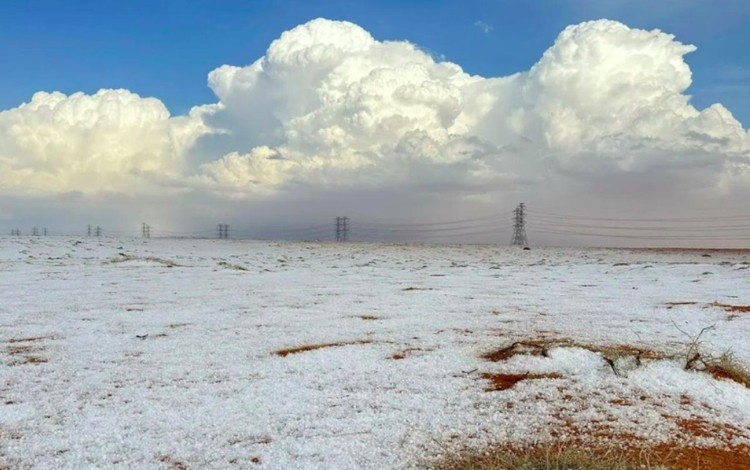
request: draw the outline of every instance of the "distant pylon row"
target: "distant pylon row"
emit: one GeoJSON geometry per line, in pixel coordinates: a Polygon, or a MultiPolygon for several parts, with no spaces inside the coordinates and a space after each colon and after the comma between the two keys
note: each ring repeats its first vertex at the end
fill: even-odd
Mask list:
{"type": "MultiPolygon", "coordinates": [[[[32,236],[46,236],[48,235],[48,231],[46,227],[42,228],[33,227],[30,232],[31,237],[32,236]]],[[[12,236],[21,236],[22,233],[20,229],[11,229],[10,234],[12,236]]]]}
{"type": "Polygon", "coordinates": [[[101,227],[99,226],[92,227],[92,225],[87,225],[87,236],[94,236],[98,237],[102,236],[103,231],[101,227]]]}
{"type": "MultiPolygon", "coordinates": [[[[428,239],[434,238],[457,237],[461,236],[491,234],[496,230],[497,222],[493,221],[494,217],[456,221],[428,223],[412,223],[388,224],[364,221],[356,225],[353,236],[358,240],[377,240],[378,235],[386,239],[401,236],[414,235],[418,238],[422,236],[428,239]]],[[[336,242],[347,242],[352,235],[351,219],[347,216],[339,216],[334,219],[333,233],[329,232],[330,226],[326,224],[294,229],[300,235],[299,239],[327,239],[331,234],[336,242]]],[[[528,241],[526,231],[526,204],[520,203],[512,213],[513,236],[510,245],[528,248],[528,241]]],[[[211,236],[211,230],[187,232],[179,232],[157,229],[158,236],[167,237],[194,237],[199,238],[211,236]]],[[[221,239],[230,239],[230,225],[222,223],[216,226],[216,238],[221,239]]],[[[235,237],[249,238],[263,233],[263,226],[255,230],[243,230],[235,231],[235,237]]],[[[86,235],[90,237],[101,237],[105,233],[101,226],[86,225],[86,235]]],[[[141,222],[141,237],[148,240],[152,235],[152,228],[147,222],[141,222]]],[[[33,236],[44,236],[48,234],[47,228],[33,227],[29,234],[33,236]]],[[[106,233],[110,236],[127,236],[125,231],[110,230],[106,233]]],[[[21,230],[13,228],[10,232],[11,236],[21,236],[21,230]]],[[[501,230],[509,228],[506,224],[501,230]]],[[[532,229],[537,226],[532,224],[532,229]]]]}

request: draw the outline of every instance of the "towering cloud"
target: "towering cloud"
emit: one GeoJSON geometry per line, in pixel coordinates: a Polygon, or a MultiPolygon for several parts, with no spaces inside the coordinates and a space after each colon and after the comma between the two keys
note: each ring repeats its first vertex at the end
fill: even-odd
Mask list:
{"type": "Polygon", "coordinates": [[[37,92],[29,102],[0,114],[0,186],[3,190],[18,193],[56,193],[72,191],[87,193],[96,193],[104,191],[140,191],[145,189],[144,183],[151,178],[177,177],[183,170],[183,155],[203,128],[200,122],[189,117],[171,118],[165,106],[157,99],[140,97],[125,90],[102,90],[91,96],[78,93],[68,96],[58,93],[37,92]]]}
{"type": "MultiPolygon", "coordinates": [[[[201,168],[218,183],[254,192],[280,187],[290,181],[326,186],[408,184],[414,187],[456,185],[481,192],[522,179],[538,179],[551,170],[588,174],[701,171],[701,184],[715,184],[726,170],[747,164],[750,141],[748,134],[724,107],[718,104],[700,112],[690,105],[685,91],[691,84],[691,71],[682,56],[696,49],[660,31],[635,30],[614,21],[594,21],[566,28],[530,71],[509,77],[488,79],[466,75],[456,64],[440,62],[406,42],[378,42],[362,29],[350,23],[315,20],[283,34],[272,44],[266,56],[245,68],[224,66],[210,73],[210,84],[221,101],[203,116],[208,126],[224,129],[226,144],[234,152],[201,168]]],[[[691,177],[684,180],[692,185],[697,181],[691,177]]]]}
{"type": "Polygon", "coordinates": [[[193,109],[189,116],[171,117],[161,102],[122,90],[103,90],[92,96],[37,93],[30,102],[0,113],[0,191],[34,193],[119,191],[154,192],[176,188],[236,198],[263,199],[304,187],[308,190],[397,188],[418,192],[456,192],[474,196],[512,189],[521,184],[536,184],[543,192],[547,182],[581,182],[633,175],[660,173],[660,191],[697,186],[718,192],[750,182],[750,135],[724,106],[717,104],[701,111],[693,107],[686,92],[692,75],[683,57],[695,49],[662,32],[632,29],[615,21],[594,21],[567,27],[531,70],[506,77],[488,78],[468,75],[456,64],[438,61],[415,45],[402,41],[379,41],[353,23],[316,19],[284,33],[270,45],[266,54],[248,66],[223,66],[209,73],[209,85],[220,101],[193,109]]]}
{"type": "Polygon", "coordinates": [[[229,183],[248,191],[280,186],[290,181],[329,187],[345,181],[349,185],[421,184],[420,178],[461,179],[466,171],[486,172],[475,183],[483,182],[492,175],[498,149],[484,144],[470,132],[482,108],[476,104],[486,79],[468,76],[455,64],[436,62],[427,54],[407,42],[377,42],[363,29],[350,23],[316,20],[285,33],[271,45],[266,56],[245,68],[224,66],[209,74],[209,83],[221,101],[203,115],[208,126],[225,130],[223,145],[235,151],[222,159],[204,165],[201,169],[221,183],[229,183]],[[428,169],[415,174],[414,169],[428,169]]]}

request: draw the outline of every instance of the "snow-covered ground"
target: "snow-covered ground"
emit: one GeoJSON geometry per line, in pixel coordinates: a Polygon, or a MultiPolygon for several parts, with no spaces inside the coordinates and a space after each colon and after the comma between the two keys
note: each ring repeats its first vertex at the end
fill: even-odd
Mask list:
{"type": "Polygon", "coordinates": [[[750,388],[682,367],[691,338],[706,326],[716,325],[700,338],[703,352],[717,354],[730,349],[739,363],[750,365],[750,314],[726,307],[750,305],[750,252],[735,252],[532,249],[525,251],[504,247],[252,242],[210,240],[51,238],[0,238],[0,465],[22,468],[267,468],[382,469],[420,466],[446,449],[482,446],[493,442],[526,443],[569,435],[619,439],[623,436],[654,442],[680,440],[706,446],[750,444],[750,388]],[[518,355],[494,362],[481,357],[516,341],[549,341],[547,355],[518,355]],[[627,345],[649,351],[639,366],[632,355],[617,356],[617,375],[600,348],[627,345]],[[532,374],[508,390],[495,390],[486,373],[532,374]],[[646,359],[656,352],[676,359],[646,359]]]}

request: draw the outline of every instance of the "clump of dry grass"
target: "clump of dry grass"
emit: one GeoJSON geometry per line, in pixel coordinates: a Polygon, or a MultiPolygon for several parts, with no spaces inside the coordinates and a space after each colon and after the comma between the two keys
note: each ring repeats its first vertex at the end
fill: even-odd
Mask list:
{"type": "Polygon", "coordinates": [[[437,470],[650,470],[668,470],[670,467],[655,465],[650,462],[650,456],[644,452],[634,457],[632,452],[628,453],[622,450],[608,449],[601,450],[587,449],[574,446],[552,445],[546,445],[520,449],[501,449],[482,452],[472,452],[446,456],[441,461],[430,464],[429,468],[437,470]]]}
{"type": "Polygon", "coordinates": [[[483,451],[476,451],[444,454],[439,460],[428,463],[425,467],[437,470],[669,470],[706,469],[749,469],[750,448],[745,446],[722,448],[706,448],[680,445],[676,442],[660,444],[654,447],[643,447],[625,438],[617,448],[586,445],[580,442],[551,443],[523,448],[511,448],[503,446],[483,451]]]}
{"type": "Polygon", "coordinates": [[[750,389],[750,370],[737,360],[732,351],[727,351],[719,356],[706,359],[702,361],[704,365],[704,370],[715,378],[720,379],[731,380],[744,386],[750,389]]]}

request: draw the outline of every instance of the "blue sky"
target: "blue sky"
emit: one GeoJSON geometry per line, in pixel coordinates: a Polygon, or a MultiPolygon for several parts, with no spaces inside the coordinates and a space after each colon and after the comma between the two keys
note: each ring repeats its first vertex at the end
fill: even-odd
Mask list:
{"type": "Polygon", "coordinates": [[[245,65],[260,57],[273,39],[287,29],[317,17],[355,21],[379,39],[405,39],[476,74],[495,77],[529,69],[566,25],[606,16],[640,28],[658,28],[676,35],[678,40],[697,45],[698,51],[686,57],[694,73],[694,82],[689,92],[699,109],[718,101],[728,107],[746,128],[750,125],[750,56],[745,48],[750,42],[750,2],[743,0],[706,1],[702,0],[551,0],[530,2],[526,0],[499,0],[433,1],[421,0],[347,1],[341,0],[299,1],[260,0],[184,1],[175,0],[87,1],[26,0],[0,2],[0,109],[8,109],[28,100],[35,91],[93,92],[100,88],[126,88],[145,96],[161,98],[174,114],[184,113],[192,106],[216,101],[206,84],[206,74],[221,64],[245,65]]]}

